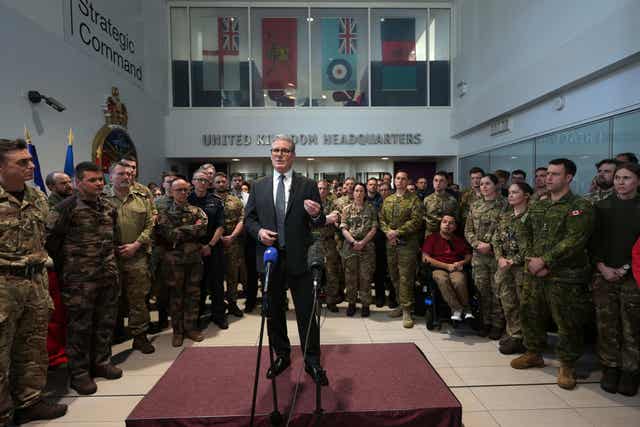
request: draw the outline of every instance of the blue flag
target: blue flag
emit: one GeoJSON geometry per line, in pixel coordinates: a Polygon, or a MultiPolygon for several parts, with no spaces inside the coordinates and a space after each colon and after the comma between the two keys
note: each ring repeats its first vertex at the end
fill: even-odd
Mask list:
{"type": "Polygon", "coordinates": [[[73,178],[74,176],[74,166],[73,145],[68,143],[67,147],[66,156],[65,160],[64,171],[69,177],[73,178]]]}
{"type": "Polygon", "coordinates": [[[322,86],[323,90],[354,90],[357,88],[358,62],[357,50],[358,46],[358,26],[354,18],[346,17],[340,18],[328,18],[322,19],[322,64],[323,69],[322,78],[322,86]]]}
{"type": "Polygon", "coordinates": [[[39,162],[36,148],[33,144],[29,143],[28,145],[28,149],[35,167],[34,174],[34,182],[46,195],[47,193],[45,183],[44,183],[39,162]]]}

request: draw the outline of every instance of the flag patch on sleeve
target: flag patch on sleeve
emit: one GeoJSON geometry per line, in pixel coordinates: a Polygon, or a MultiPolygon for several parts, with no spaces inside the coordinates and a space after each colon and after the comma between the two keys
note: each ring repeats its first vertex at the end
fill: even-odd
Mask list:
{"type": "Polygon", "coordinates": [[[585,212],[582,210],[574,210],[570,212],[570,216],[578,216],[583,214],[585,212]]]}

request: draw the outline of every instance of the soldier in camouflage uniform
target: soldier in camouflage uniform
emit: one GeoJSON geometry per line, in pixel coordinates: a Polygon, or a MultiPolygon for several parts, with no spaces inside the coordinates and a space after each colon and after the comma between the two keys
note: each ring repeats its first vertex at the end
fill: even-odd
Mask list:
{"type": "Polygon", "coordinates": [[[149,257],[151,242],[151,236],[154,223],[154,211],[151,200],[144,193],[140,192],[131,185],[132,170],[126,163],[119,162],[111,165],[110,170],[110,180],[112,185],[105,197],[117,210],[118,214],[116,238],[120,245],[117,250],[117,261],[122,290],[121,299],[121,312],[118,318],[123,318],[128,311],[128,325],[131,334],[134,338],[132,347],[148,355],[156,350],[148,340],[146,334],[150,320],[149,313],[146,303],[146,298],[151,286],[149,267],[149,257]]]}
{"type": "Polygon", "coordinates": [[[340,278],[342,274],[341,262],[339,254],[336,247],[336,228],[335,224],[339,219],[339,213],[335,210],[334,205],[336,199],[334,195],[329,193],[329,184],[325,179],[318,181],[318,188],[322,203],[323,211],[326,217],[326,224],[322,227],[318,229],[320,241],[325,258],[325,274],[326,280],[325,291],[327,296],[326,301],[328,309],[333,312],[338,312],[337,304],[340,287],[340,278]]]}
{"type": "Polygon", "coordinates": [[[490,339],[497,340],[501,337],[505,322],[499,298],[499,292],[494,277],[497,270],[497,263],[493,253],[491,242],[498,223],[498,219],[505,211],[507,207],[507,202],[497,191],[497,177],[491,173],[481,178],[481,189],[484,199],[474,202],[471,206],[465,228],[465,237],[473,249],[472,265],[475,285],[480,293],[482,316],[484,326],[479,332],[480,337],[489,335],[490,339]]]}
{"type": "Polygon", "coordinates": [[[621,163],[614,159],[605,159],[600,161],[596,164],[597,170],[597,175],[595,179],[595,182],[597,189],[585,195],[584,198],[589,201],[594,205],[598,202],[607,198],[615,193],[614,186],[614,175],[616,167],[621,163]]]}
{"type": "Polygon", "coordinates": [[[49,173],[45,179],[45,183],[50,192],[48,199],[49,207],[52,208],[66,198],[73,194],[72,180],[66,173],[59,171],[55,171],[50,173],[49,173]]]}
{"type": "Polygon", "coordinates": [[[244,206],[241,200],[235,196],[229,194],[228,184],[226,174],[219,172],[214,177],[215,196],[219,198],[224,206],[224,233],[221,239],[224,250],[225,266],[225,275],[227,287],[226,296],[229,313],[237,317],[242,317],[243,313],[237,305],[238,289],[238,284],[241,277],[241,270],[245,264],[244,257],[244,242],[242,233],[244,221],[244,206]]]}
{"type": "Polygon", "coordinates": [[[511,361],[512,368],[521,369],[544,366],[544,361],[541,354],[546,344],[546,334],[547,316],[549,311],[558,328],[558,342],[556,349],[561,364],[558,376],[558,386],[570,390],[576,386],[574,365],[583,352],[584,327],[592,313],[592,304],[587,285],[591,272],[587,250],[587,244],[593,229],[593,209],[589,202],[571,192],[570,185],[576,171],[575,163],[567,159],[555,159],[549,163],[546,181],[552,197],[530,204],[523,228],[526,249],[525,256],[526,273],[521,296],[521,319],[527,353],[511,361]]]}
{"type": "Polygon", "coordinates": [[[422,204],[416,195],[406,190],[409,178],[407,173],[403,171],[396,172],[395,182],[396,192],[385,199],[379,215],[380,226],[387,238],[387,262],[389,271],[396,293],[399,297],[400,306],[388,313],[392,317],[403,316],[403,327],[408,328],[414,327],[411,312],[414,300],[414,289],[417,260],[424,214],[422,204]]]}
{"type": "Polygon", "coordinates": [[[116,320],[120,287],[115,255],[118,242],[116,229],[117,209],[102,196],[104,185],[103,173],[97,165],[91,162],[82,162],[76,166],[76,185],[78,193],[57,205],[47,220],[47,248],[51,254],[58,252],[55,248],[61,246],[59,252],[63,275],[62,297],[67,313],[67,351],[72,388],[81,394],[94,394],[98,388],[92,377],[115,379],[122,376],[122,371],[111,363],[111,344],[116,320]]]}
{"type": "Polygon", "coordinates": [[[548,198],[549,194],[546,188],[546,183],[547,167],[538,167],[535,171],[534,193],[529,201],[536,201],[542,199],[548,198]]]}
{"type": "Polygon", "coordinates": [[[25,185],[25,181],[33,179],[34,166],[25,141],[0,139],[0,425],[7,426],[11,418],[11,411],[15,409],[14,419],[18,424],[33,420],[58,418],[66,413],[67,405],[51,405],[40,398],[46,383],[48,360],[46,344],[47,324],[53,305],[48,293],[45,266],[47,255],[44,245],[45,224],[48,208],[46,197],[40,191],[25,185]]]}
{"type": "Polygon", "coordinates": [[[425,234],[425,238],[432,233],[439,233],[441,220],[444,215],[449,215],[459,219],[459,205],[456,198],[446,191],[447,187],[447,177],[446,172],[438,172],[434,175],[433,182],[434,192],[424,198],[425,216],[426,229],[425,234]]]}
{"type": "Polygon", "coordinates": [[[596,220],[591,246],[592,259],[597,269],[593,284],[593,296],[596,310],[598,333],[598,354],[603,370],[600,386],[606,391],[631,396],[637,394],[640,377],[640,290],[631,273],[632,249],[640,234],[640,197],[638,190],[640,166],[628,163],[618,167],[614,177],[615,194],[595,204],[596,220]]]}
{"type": "Polygon", "coordinates": [[[359,294],[362,307],[361,317],[368,317],[370,313],[371,293],[371,285],[375,268],[375,247],[373,242],[378,226],[377,213],[375,207],[369,203],[365,203],[365,197],[367,192],[365,184],[359,183],[354,186],[354,201],[342,210],[340,228],[345,239],[341,252],[342,257],[344,261],[345,271],[346,299],[348,303],[347,316],[354,316],[356,309],[356,301],[359,294]]]}
{"type": "Polygon", "coordinates": [[[460,211],[460,224],[464,225],[466,224],[467,216],[472,204],[479,200],[482,200],[482,196],[480,192],[480,180],[486,174],[480,167],[472,167],[469,172],[471,187],[461,194],[459,207],[460,211]]]}
{"type": "Polygon", "coordinates": [[[498,268],[495,274],[495,281],[506,322],[506,337],[500,340],[500,352],[504,354],[524,353],[522,330],[520,315],[520,296],[524,278],[524,264],[525,242],[523,228],[527,213],[528,203],[533,191],[528,184],[521,182],[510,185],[508,200],[511,208],[501,216],[496,230],[493,235],[492,244],[498,268]]]}
{"type": "MultiPolygon", "coordinates": [[[[138,178],[137,159],[132,156],[128,155],[121,158],[119,162],[131,168],[132,172],[132,176],[131,189],[136,192],[143,195],[148,198],[149,202],[155,200],[152,193],[148,187],[142,184],[137,180],[138,178]]],[[[154,209],[154,215],[158,214],[154,209]]]]}
{"type": "MultiPolygon", "coordinates": [[[[333,208],[340,214],[345,206],[353,202],[353,190],[355,183],[355,178],[349,177],[344,180],[342,195],[335,200],[333,208]]],[[[343,301],[344,299],[345,284],[344,269],[344,260],[340,257],[340,272],[339,276],[340,280],[339,283],[338,302],[343,301]]],[[[339,253],[341,251],[344,239],[341,233],[336,233],[335,237],[336,243],[336,248],[339,253]]],[[[337,223],[339,225],[340,218],[337,223]]]]}
{"type": "Polygon", "coordinates": [[[187,200],[190,184],[181,177],[173,181],[171,188],[173,199],[167,208],[159,212],[155,233],[159,244],[163,247],[164,253],[163,262],[166,268],[167,280],[173,337],[172,344],[176,348],[182,345],[185,336],[194,341],[202,341],[204,337],[197,327],[200,293],[200,283],[202,278],[203,268],[200,252],[201,247],[200,238],[206,233],[207,221],[207,215],[199,208],[188,204],[187,200]]]}

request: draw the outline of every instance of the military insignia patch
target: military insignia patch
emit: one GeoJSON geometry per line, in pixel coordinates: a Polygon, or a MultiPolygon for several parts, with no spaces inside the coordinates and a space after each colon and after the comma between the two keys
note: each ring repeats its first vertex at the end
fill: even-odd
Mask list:
{"type": "Polygon", "coordinates": [[[583,214],[583,210],[574,210],[570,212],[570,216],[578,216],[582,214],[583,214]]]}

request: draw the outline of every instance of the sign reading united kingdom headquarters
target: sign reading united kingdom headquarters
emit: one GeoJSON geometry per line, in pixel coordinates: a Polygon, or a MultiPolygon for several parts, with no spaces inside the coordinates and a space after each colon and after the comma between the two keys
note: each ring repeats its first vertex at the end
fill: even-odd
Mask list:
{"type": "Polygon", "coordinates": [[[144,78],[143,65],[143,30],[140,21],[142,7],[139,0],[65,0],[65,38],[72,44],[93,56],[99,57],[111,64],[120,73],[126,74],[139,86],[143,85],[144,78]]]}

